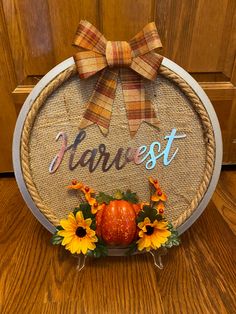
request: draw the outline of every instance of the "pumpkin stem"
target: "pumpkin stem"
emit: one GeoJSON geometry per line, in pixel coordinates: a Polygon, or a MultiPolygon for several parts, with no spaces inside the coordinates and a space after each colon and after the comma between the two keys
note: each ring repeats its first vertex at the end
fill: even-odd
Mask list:
{"type": "Polygon", "coordinates": [[[113,197],[117,200],[119,200],[123,199],[123,193],[119,190],[118,190],[114,193],[113,197]]]}

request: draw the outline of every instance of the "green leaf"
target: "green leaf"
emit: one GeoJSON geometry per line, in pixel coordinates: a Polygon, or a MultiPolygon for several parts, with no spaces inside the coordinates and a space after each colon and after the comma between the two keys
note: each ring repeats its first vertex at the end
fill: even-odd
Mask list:
{"type": "Polygon", "coordinates": [[[52,237],[51,239],[51,243],[54,245],[58,245],[61,244],[61,243],[63,239],[63,237],[58,235],[56,232],[52,237]]]}
{"type": "Polygon", "coordinates": [[[158,221],[163,220],[162,216],[158,214],[156,209],[149,206],[145,205],[141,211],[139,213],[136,220],[138,224],[139,223],[142,222],[147,217],[149,218],[151,222],[152,222],[157,219],[158,221]]]}
{"type": "Polygon", "coordinates": [[[97,258],[103,257],[108,255],[108,250],[106,246],[102,244],[98,243],[96,246],[96,247],[93,251],[89,250],[87,254],[87,255],[92,257],[97,258]]]}
{"type": "Polygon", "coordinates": [[[99,248],[96,248],[93,252],[93,256],[96,258],[100,258],[101,256],[101,250],[100,252],[99,248]]]}
{"type": "Polygon", "coordinates": [[[92,219],[92,224],[91,222],[90,228],[94,230],[95,232],[96,228],[96,220],[94,219],[92,219]]]}
{"type": "Polygon", "coordinates": [[[87,203],[81,203],[79,207],[79,211],[80,210],[84,212],[89,211],[91,210],[91,206],[86,202],[87,203]]]}
{"type": "Polygon", "coordinates": [[[168,230],[173,231],[171,230],[175,230],[174,229],[173,225],[169,222],[167,228],[168,226],[168,230]]]}
{"type": "Polygon", "coordinates": [[[98,236],[97,238],[98,238],[97,246],[98,244],[101,245],[106,246],[106,244],[102,238],[98,236]]]}
{"type": "Polygon", "coordinates": [[[89,250],[87,254],[87,255],[92,257],[97,258],[103,257],[108,255],[108,249],[104,241],[99,237],[98,238],[98,242],[96,243],[96,247],[93,251],[89,250]]]}
{"type": "Polygon", "coordinates": [[[131,192],[131,190],[127,190],[124,194],[123,192],[123,200],[125,200],[131,203],[135,203],[134,204],[138,203],[139,199],[138,201],[138,197],[136,193],[131,192]]]}
{"type": "Polygon", "coordinates": [[[178,231],[176,229],[175,230],[173,226],[170,222],[168,225],[168,229],[171,231],[171,235],[168,238],[167,242],[163,244],[164,247],[169,248],[174,247],[172,246],[177,246],[179,245],[181,241],[180,240],[180,236],[179,238],[178,231]]]}
{"type": "Polygon", "coordinates": [[[157,213],[156,218],[158,221],[163,221],[164,219],[162,215],[158,214],[157,213]]]}
{"type": "Polygon", "coordinates": [[[62,230],[64,230],[62,226],[58,225],[60,226],[56,226],[57,231],[62,230]]]}
{"type": "Polygon", "coordinates": [[[91,210],[91,206],[87,203],[81,203],[79,207],[79,210],[82,211],[84,219],[91,218],[93,219],[95,216],[96,215],[92,214],[91,210]]]}
{"type": "Polygon", "coordinates": [[[97,202],[100,204],[105,203],[105,204],[109,204],[110,202],[111,201],[115,199],[113,197],[109,195],[104,193],[105,192],[99,192],[99,193],[96,197],[97,202]]]}
{"type": "Polygon", "coordinates": [[[93,250],[88,250],[86,254],[86,255],[90,257],[94,257],[94,253],[93,250]]]}
{"type": "Polygon", "coordinates": [[[75,216],[76,214],[80,209],[79,207],[75,207],[73,213],[75,216]]]}

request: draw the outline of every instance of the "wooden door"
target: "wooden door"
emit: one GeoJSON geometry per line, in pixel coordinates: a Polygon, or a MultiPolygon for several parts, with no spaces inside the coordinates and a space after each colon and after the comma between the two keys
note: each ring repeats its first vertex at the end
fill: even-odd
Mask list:
{"type": "Polygon", "coordinates": [[[66,58],[72,56],[75,50],[71,45],[77,25],[81,19],[87,19],[100,29],[109,40],[128,40],[148,22],[155,21],[157,25],[164,48],[161,53],[179,64],[192,74],[200,83],[212,101],[218,116],[223,134],[224,148],[224,163],[236,163],[236,96],[235,87],[236,81],[235,58],[236,37],[235,0],[92,0],[0,0],[0,28],[1,36],[0,59],[1,64],[0,83],[1,98],[0,107],[0,172],[12,171],[11,156],[11,141],[16,117],[27,95],[38,80],[43,75],[54,66],[66,58]]]}

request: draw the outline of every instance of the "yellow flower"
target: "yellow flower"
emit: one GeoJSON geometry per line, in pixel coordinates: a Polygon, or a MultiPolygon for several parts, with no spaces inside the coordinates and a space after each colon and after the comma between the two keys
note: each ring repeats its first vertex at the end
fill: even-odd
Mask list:
{"type": "Polygon", "coordinates": [[[155,207],[157,210],[159,214],[163,215],[164,213],[164,207],[165,209],[164,204],[163,202],[159,202],[155,207]]]}
{"type": "Polygon", "coordinates": [[[72,213],[69,212],[68,219],[61,219],[60,224],[64,230],[59,230],[57,233],[58,235],[63,237],[62,244],[68,250],[73,254],[75,253],[79,254],[81,253],[86,254],[88,250],[94,250],[96,247],[95,242],[99,241],[98,240],[95,234],[95,231],[90,228],[92,222],[92,218],[84,219],[82,211],[77,211],[76,216],[72,213]]]}
{"type": "Polygon", "coordinates": [[[160,188],[158,189],[157,190],[151,197],[151,200],[155,202],[161,201],[165,202],[167,199],[167,198],[166,194],[163,193],[160,188]]]}
{"type": "Polygon", "coordinates": [[[82,188],[81,186],[81,190],[85,195],[88,194],[86,195],[90,195],[96,192],[91,188],[87,186],[83,186],[82,188]]]}
{"type": "Polygon", "coordinates": [[[157,180],[151,177],[150,176],[149,181],[153,186],[154,186],[156,190],[159,188],[159,184],[157,180]]]}
{"type": "MultiPolygon", "coordinates": [[[[92,206],[93,205],[89,203],[93,201],[92,200],[91,194],[94,194],[95,192],[94,190],[87,186],[86,186],[81,182],[79,182],[75,179],[73,179],[71,183],[71,185],[67,186],[68,189],[81,190],[83,192],[88,203],[92,206]]],[[[96,200],[94,199],[95,200],[94,202],[94,204],[96,200]]]]}
{"type": "Polygon", "coordinates": [[[141,251],[146,248],[146,251],[150,251],[152,249],[156,249],[158,248],[168,240],[168,238],[171,234],[171,233],[167,228],[168,222],[163,221],[159,221],[155,220],[152,224],[148,217],[146,217],[142,223],[141,221],[138,225],[139,229],[142,229],[139,231],[139,235],[140,239],[137,242],[138,246],[138,250],[141,251]]]}
{"type": "Polygon", "coordinates": [[[95,193],[95,191],[89,187],[84,185],[82,182],[79,182],[75,179],[74,178],[71,182],[71,185],[67,186],[68,189],[78,189],[82,191],[85,195],[87,194],[88,196],[94,193],[95,193]]]}
{"type": "Polygon", "coordinates": [[[98,204],[96,199],[90,196],[90,194],[85,194],[86,199],[90,206],[91,206],[91,210],[92,214],[96,214],[97,212],[105,207],[105,203],[101,204],[98,204]]]}
{"type": "Polygon", "coordinates": [[[75,190],[83,188],[83,183],[81,182],[76,181],[78,180],[73,179],[71,183],[72,184],[66,187],[69,189],[75,189],[75,190]]]}

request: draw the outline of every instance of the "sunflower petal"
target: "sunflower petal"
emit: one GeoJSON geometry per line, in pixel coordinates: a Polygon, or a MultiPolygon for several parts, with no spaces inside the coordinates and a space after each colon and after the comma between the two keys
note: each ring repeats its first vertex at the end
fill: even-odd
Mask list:
{"type": "Polygon", "coordinates": [[[72,230],[60,230],[56,233],[60,236],[65,237],[70,237],[75,235],[75,230],[71,231],[72,230]]]}
{"type": "Polygon", "coordinates": [[[60,226],[61,225],[63,229],[67,230],[71,230],[72,231],[76,229],[77,224],[74,223],[66,219],[62,219],[60,222],[60,226]]]}
{"type": "Polygon", "coordinates": [[[64,246],[71,242],[74,236],[75,235],[71,236],[64,237],[61,244],[64,246]]]}
{"type": "Polygon", "coordinates": [[[87,218],[85,221],[86,224],[89,228],[92,223],[92,219],[91,218],[87,218]]]}
{"type": "Polygon", "coordinates": [[[76,219],[77,223],[83,221],[84,219],[82,211],[81,210],[77,212],[76,215],[76,219]]]}
{"type": "Polygon", "coordinates": [[[140,251],[142,251],[145,247],[145,243],[144,239],[146,238],[142,238],[137,241],[138,249],[140,251]]]}
{"type": "Polygon", "coordinates": [[[89,240],[85,238],[81,240],[80,247],[83,254],[86,254],[88,249],[88,245],[89,246],[91,242],[87,241],[89,240]]]}
{"type": "Polygon", "coordinates": [[[87,236],[91,238],[95,236],[96,232],[93,230],[89,228],[86,229],[87,236]]]}
{"type": "Polygon", "coordinates": [[[76,225],[76,220],[75,216],[71,211],[68,216],[68,222],[69,220],[72,224],[76,225]]]}
{"type": "Polygon", "coordinates": [[[72,254],[76,253],[78,249],[80,246],[80,239],[79,241],[78,237],[74,237],[66,246],[66,250],[67,248],[72,254]]]}

